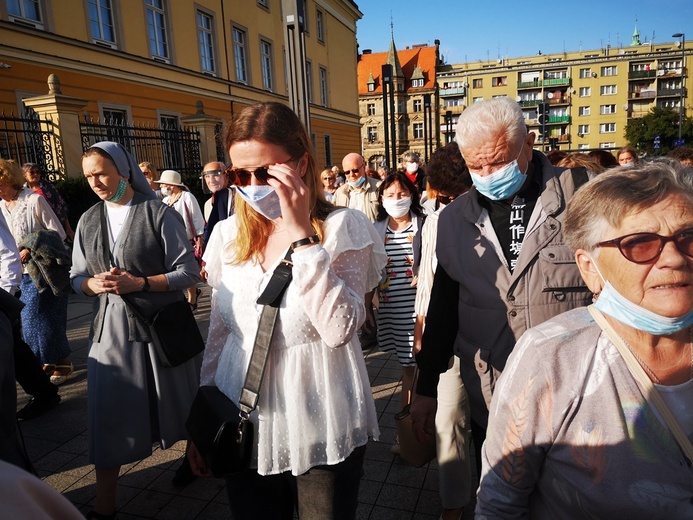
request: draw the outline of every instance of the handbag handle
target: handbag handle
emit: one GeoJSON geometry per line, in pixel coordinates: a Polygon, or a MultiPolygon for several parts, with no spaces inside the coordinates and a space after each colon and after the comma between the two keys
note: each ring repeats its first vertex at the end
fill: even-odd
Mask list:
{"type": "Polygon", "coordinates": [[[292,250],[289,248],[284,258],[275,269],[272,276],[265,289],[256,302],[263,306],[246,377],[243,388],[240,395],[239,404],[242,413],[247,417],[257,405],[262,378],[264,374],[271,341],[274,331],[281,301],[286,290],[292,278],[292,269],[293,265],[291,261],[292,250]]]}
{"type": "Polygon", "coordinates": [[[597,323],[616,347],[624,360],[631,373],[644,391],[643,394],[648,403],[652,404],[665,422],[689,462],[693,461],[693,445],[655,386],[624,341],[616,332],[601,312],[591,304],[588,310],[597,323]]]}

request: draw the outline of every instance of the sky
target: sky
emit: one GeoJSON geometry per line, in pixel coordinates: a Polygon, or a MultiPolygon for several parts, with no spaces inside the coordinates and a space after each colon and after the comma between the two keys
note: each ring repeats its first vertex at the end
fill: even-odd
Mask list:
{"type": "Polygon", "coordinates": [[[482,61],[535,55],[540,51],[544,54],[599,49],[608,45],[615,49],[630,45],[636,21],[642,42],[653,40],[655,44],[675,41],[672,34],[684,32],[688,41],[693,41],[693,0],[582,0],[543,2],[496,0],[355,0],[364,17],[357,22],[357,39],[360,51],[371,49],[374,53],[388,51],[391,37],[390,24],[392,19],[396,47],[399,51],[415,44],[434,44],[434,40],[440,40],[440,53],[446,63],[452,64],[472,61],[482,61]]]}

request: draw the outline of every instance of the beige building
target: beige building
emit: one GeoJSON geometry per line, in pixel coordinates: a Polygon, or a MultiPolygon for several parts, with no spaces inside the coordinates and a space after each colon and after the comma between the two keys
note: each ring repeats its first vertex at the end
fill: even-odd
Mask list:
{"type": "MultiPolygon", "coordinates": [[[[539,136],[544,129],[546,138],[537,140],[537,146],[546,149],[551,145],[562,150],[611,149],[626,145],[625,130],[627,121],[646,115],[653,106],[680,110],[682,101],[689,117],[693,103],[688,75],[684,60],[684,49],[679,41],[655,44],[641,44],[636,29],[632,44],[626,47],[511,58],[482,62],[461,63],[439,67],[437,77],[440,99],[441,133],[454,135],[457,119],[464,108],[477,101],[505,95],[517,100],[523,110],[528,127],[539,136]],[[541,125],[541,104],[546,111],[546,121],[541,125]]],[[[690,60],[693,53],[693,43],[685,42],[685,60],[690,60]]]]}
{"type": "MultiPolygon", "coordinates": [[[[72,176],[79,174],[78,157],[84,144],[98,132],[107,137],[137,139],[135,130],[118,130],[89,127],[85,122],[176,130],[183,124],[200,132],[200,157],[185,166],[196,170],[207,159],[223,158],[224,151],[219,142],[223,123],[245,106],[260,101],[297,102],[296,112],[307,113],[319,166],[330,165],[350,151],[360,148],[357,83],[354,74],[357,65],[356,22],[363,15],[352,0],[83,0],[0,0],[0,108],[5,114],[0,122],[0,154],[20,157],[23,145],[21,131],[28,123],[9,120],[30,106],[44,118],[50,119],[62,147],[61,155],[52,149],[55,169],[72,176]],[[54,74],[51,91],[47,85],[48,76],[54,74]]],[[[150,156],[142,148],[135,148],[139,160],[152,160],[161,168],[169,153],[150,156]]]]}

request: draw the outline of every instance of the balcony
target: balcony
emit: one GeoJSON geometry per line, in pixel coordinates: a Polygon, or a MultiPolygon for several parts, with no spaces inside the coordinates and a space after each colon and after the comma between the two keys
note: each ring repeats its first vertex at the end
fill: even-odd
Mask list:
{"type": "Polygon", "coordinates": [[[440,97],[459,96],[466,96],[466,87],[458,87],[456,88],[440,88],[439,93],[440,97]]]}
{"type": "Polygon", "coordinates": [[[660,78],[671,77],[681,76],[682,74],[686,74],[686,68],[661,68],[656,71],[656,76],[660,78]]]}
{"type": "Polygon", "coordinates": [[[571,78],[559,78],[555,79],[545,79],[543,82],[544,86],[569,85],[568,86],[571,84],[571,78]]]}
{"type": "Polygon", "coordinates": [[[461,114],[465,108],[465,106],[463,105],[459,105],[455,106],[441,106],[440,109],[440,114],[444,116],[445,112],[450,111],[453,115],[457,114],[461,114]]]}
{"type": "Polygon", "coordinates": [[[645,70],[643,71],[630,71],[628,75],[628,79],[631,80],[654,78],[658,72],[655,70],[645,70]]]}
{"type": "Polygon", "coordinates": [[[547,99],[546,101],[549,105],[553,105],[568,104],[569,102],[567,96],[565,97],[559,97],[557,98],[555,97],[551,99],[547,99]]]}
{"type": "Polygon", "coordinates": [[[567,116],[549,116],[548,121],[549,124],[551,124],[570,123],[570,116],[565,115],[567,116]]]}
{"type": "Polygon", "coordinates": [[[565,142],[570,142],[570,134],[566,133],[567,134],[562,134],[558,136],[558,141],[562,143],[565,142]]]}
{"type": "Polygon", "coordinates": [[[542,81],[538,79],[535,80],[527,82],[518,82],[517,88],[519,89],[534,88],[538,88],[542,86],[542,81]]]}
{"type": "Polygon", "coordinates": [[[629,92],[628,97],[630,99],[651,99],[655,97],[656,92],[653,90],[643,90],[639,91],[629,92]]]}
{"type": "Polygon", "coordinates": [[[538,106],[541,102],[541,100],[540,99],[537,99],[533,100],[523,100],[518,102],[521,108],[522,107],[534,107],[538,106]]]}
{"type": "Polygon", "coordinates": [[[682,95],[682,91],[681,87],[676,89],[665,89],[657,90],[657,96],[660,97],[681,97],[682,95]]]}

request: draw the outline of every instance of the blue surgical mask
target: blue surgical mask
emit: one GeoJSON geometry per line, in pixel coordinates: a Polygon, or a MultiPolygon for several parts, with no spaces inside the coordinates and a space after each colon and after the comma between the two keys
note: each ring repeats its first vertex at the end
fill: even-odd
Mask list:
{"type": "MultiPolygon", "coordinates": [[[[526,177],[520,170],[517,159],[504,166],[504,167],[486,176],[481,176],[470,171],[470,175],[478,192],[492,200],[503,200],[509,198],[517,192],[525,181],[526,177]]],[[[524,148],[524,143],[517,157],[518,159],[524,148]]]]}
{"type": "Polygon", "coordinates": [[[354,188],[356,188],[362,186],[366,181],[365,175],[364,177],[359,178],[358,180],[353,182],[349,181],[348,184],[350,186],[354,188]]]}
{"type": "Polygon", "coordinates": [[[693,326],[693,310],[682,316],[673,318],[660,315],[642,307],[632,302],[619,293],[610,282],[605,281],[593,260],[598,274],[605,284],[594,305],[598,310],[635,329],[657,336],[673,334],[683,329],[693,326]]]}
{"type": "Polygon", "coordinates": [[[281,216],[281,208],[279,199],[277,194],[272,186],[265,185],[257,186],[249,185],[244,187],[236,187],[236,190],[243,200],[249,204],[253,209],[269,220],[275,220],[281,216]]]}

